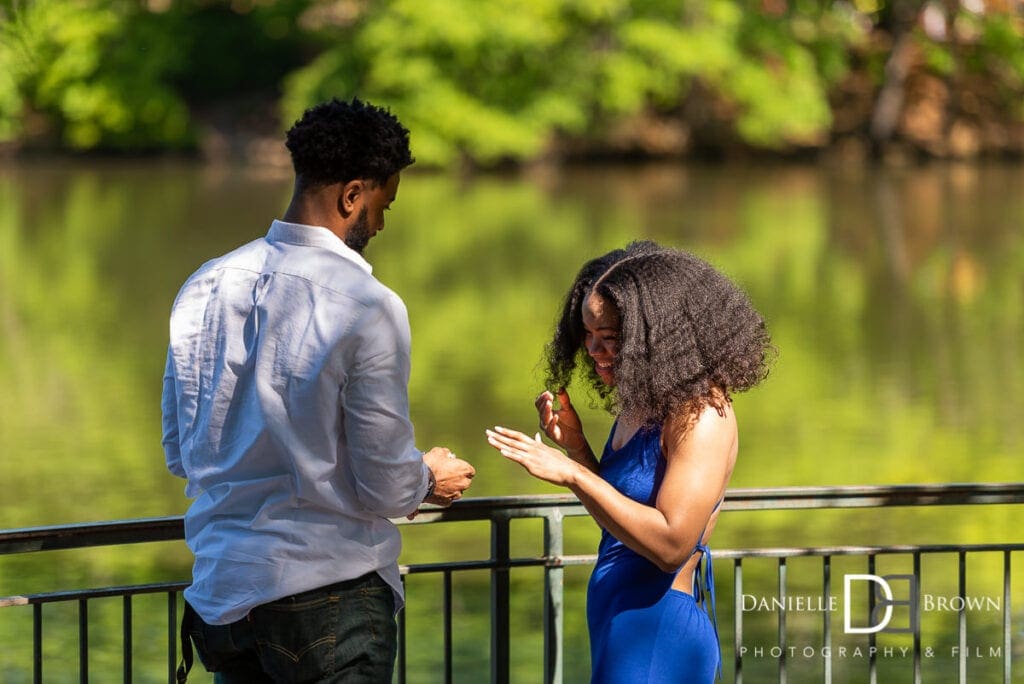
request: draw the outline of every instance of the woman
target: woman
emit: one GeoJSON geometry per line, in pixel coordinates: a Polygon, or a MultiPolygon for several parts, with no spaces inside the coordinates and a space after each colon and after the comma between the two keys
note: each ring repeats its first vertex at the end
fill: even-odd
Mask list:
{"type": "Polygon", "coordinates": [[[740,290],[711,266],[690,254],[641,241],[593,260],[583,266],[569,293],[548,352],[548,384],[558,393],[544,392],[535,400],[544,432],[564,453],[520,432],[500,427],[487,431],[488,443],[536,477],[572,490],[603,529],[597,562],[588,587],[587,608],[592,660],[592,683],[711,682],[720,666],[710,554],[707,545],[738,454],[737,424],[729,396],[754,386],[765,377],[771,349],[764,322],[740,290]],[[592,385],[617,417],[599,462],[595,457],[565,388],[580,361],[592,385]]]}

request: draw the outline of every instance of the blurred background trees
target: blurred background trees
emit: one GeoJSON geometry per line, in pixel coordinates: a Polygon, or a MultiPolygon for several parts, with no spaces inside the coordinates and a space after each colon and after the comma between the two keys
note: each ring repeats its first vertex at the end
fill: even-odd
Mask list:
{"type": "Polygon", "coordinates": [[[422,165],[491,165],[570,157],[802,154],[834,149],[858,155],[893,150],[936,157],[1022,154],[1024,145],[1024,3],[1011,0],[849,0],[317,0],[0,0],[0,143],[7,149],[141,152],[171,150],[253,154],[253,141],[274,138],[308,106],[326,98],[358,96],[390,106],[414,132],[415,154],[422,165]]]}

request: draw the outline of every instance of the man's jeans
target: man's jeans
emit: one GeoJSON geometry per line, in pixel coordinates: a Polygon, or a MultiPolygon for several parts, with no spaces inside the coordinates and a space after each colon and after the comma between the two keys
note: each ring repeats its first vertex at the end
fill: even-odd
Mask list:
{"type": "Polygon", "coordinates": [[[206,669],[215,673],[215,682],[227,684],[250,684],[262,682],[295,682],[385,684],[391,683],[397,644],[397,630],[394,618],[394,600],[391,588],[374,572],[355,579],[294,595],[254,608],[247,617],[228,625],[210,626],[188,607],[186,628],[206,669]]]}

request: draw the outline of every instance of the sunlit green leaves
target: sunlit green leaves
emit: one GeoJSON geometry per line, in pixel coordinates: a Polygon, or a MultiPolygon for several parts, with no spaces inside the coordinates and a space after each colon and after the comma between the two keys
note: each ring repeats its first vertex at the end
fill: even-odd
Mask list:
{"type": "Polygon", "coordinates": [[[100,146],[125,149],[181,147],[190,143],[189,117],[183,102],[160,78],[161,72],[173,67],[173,33],[147,30],[144,16],[126,9],[132,6],[104,0],[43,0],[15,4],[0,13],[0,31],[5,37],[0,53],[0,71],[8,74],[0,83],[0,123],[11,132],[23,129],[25,117],[35,112],[64,145],[73,149],[90,149],[100,146]]]}
{"type": "MultiPolygon", "coordinates": [[[[826,144],[832,131],[831,100],[853,68],[869,88],[883,85],[883,66],[897,37],[922,22],[899,19],[894,3],[800,1],[679,0],[284,0],[272,3],[183,0],[159,6],[112,0],[38,0],[0,5],[0,139],[79,149],[163,149],[196,146],[194,116],[209,116],[211,104],[227,111],[243,110],[248,97],[279,104],[285,128],[311,105],[329,98],[358,96],[390,106],[413,130],[417,157],[423,166],[446,166],[467,161],[482,166],[533,160],[566,149],[607,149],[609,132],[636,122],[670,120],[690,143],[785,150],[826,144]]],[[[968,117],[1024,119],[1024,28],[1014,13],[987,5],[984,10],[942,9],[934,2],[927,10],[945,24],[944,37],[918,32],[916,66],[949,79],[954,87],[975,75],[988,83],[963,100],[968,117]]]]}
{"type": "Polygon", "coordinates": [[[463,157],[488,166],[503,159],[526,160],[537,156],[563,136],[598,136],[610,122],[651,111],[676,112],[695,80],[701,81],[710,95],[724,100],[736,118],[722,122],[749,144],[770,147],[806,143],[822,136],[831,122],[826,93],[845,70],[846,45],[859,35],[846,13],[824,9],[793,20],[745,11],[740,2],[721,0],[685,5],[673,2],[542,0],[527,3],[395,0],[373,4],[355,23],[343,29],[328,54],[291,77],[283,105],[290,116],[330,94],[342,97],[357,95],[389,104],[418,136],[416,156],[423,165],[444,165],[463,157]],[[340,76],[326,65],[335,64],[340,71],[362,63],[367,67],[355,77],[340,76]]]}
{"type": "Polygon", "coordinates": [[[831,121],[831,112],[812,60],[806,52],[795,48],[787,59],[761,63],[744,61],[732,72],[722,88],[740,105],[741,112],[737,121],[737,129],[746,140],[763,147],[772,147],[788,143],[812,143],[826,132],[831,121]]]}

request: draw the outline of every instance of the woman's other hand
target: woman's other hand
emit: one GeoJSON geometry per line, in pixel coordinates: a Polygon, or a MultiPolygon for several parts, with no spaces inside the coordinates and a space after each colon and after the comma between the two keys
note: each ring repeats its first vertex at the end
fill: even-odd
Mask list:
{"type": "Polygon", "coordinates": [[[534,477],[561,486],[571,486],[582,467],[560,451],[550,447],[542,442],[539,433],[533,438],[521,432],[501,427],[486,431],[488,443],[507,458],[520,464],[534,477]]]}
{"type": "Polygon", "coordinates": [[[587,443],[584,435],[580,418],[571,404],[569,396],[565,389],[561,388],[558,393],[559,409],[554,409],[554,394],[548,390],[540,394],[535,401],[541,427],[549,438],[556,444],[569,451],[581,451],[587,448],[587,443]]]}

